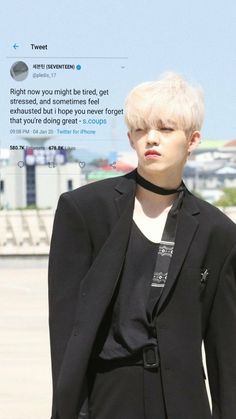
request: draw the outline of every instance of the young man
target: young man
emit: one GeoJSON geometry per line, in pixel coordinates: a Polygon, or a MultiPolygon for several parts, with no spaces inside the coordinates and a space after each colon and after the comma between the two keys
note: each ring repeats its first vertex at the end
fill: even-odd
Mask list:
{"type": "Polygon", "coordinates": [[[49,262],[49,303],[53,388],[53,400],[52,419],[231,419],[235,419],[236,405],[236,226],[217,209],[192,195],[182,183],[182,173],[187,157],[198,146],[204,110],[202,92],[175,74],[168,74],[158,81],[143,83],[132,90],[126,101],[125,111],[129,140],[138,157],[138,168],[127,175],[90,184],[61,195],[55,216],[49,262]],[[211,414],[205,385],[201,350],[204,340],[213,409],[211,414]]]}

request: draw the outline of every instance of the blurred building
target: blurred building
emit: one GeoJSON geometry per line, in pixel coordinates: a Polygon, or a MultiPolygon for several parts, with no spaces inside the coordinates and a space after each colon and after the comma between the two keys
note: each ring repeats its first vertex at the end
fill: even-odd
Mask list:
{"type": "Polygon", "coordinates": [[[14,150],[7,159],[2,156],[0,169],[1,173],[0,180],[0,207],[3,209],[13,209],[29,207],[46,208],[54,208],[58,200],[59,195],[63,192],[68,191],[80,186],[85,183],[85,174],[82,174],[82,166],[81,162],[67,162],[65,153],[61,151],[53,151],[27,149],[26,151],[22,150],[14,150]]]}
{"type": "Polygon", "coordinates": [[[186,164],[184,172],[184,178],[187,188],[201,195],[206,200],[211,203],[215,202],[223,195],[223,188],[236,188],[236,140],[235,140],[218,145],[217,142],[203,142],[201,147],[196,150],[186,164]]]}

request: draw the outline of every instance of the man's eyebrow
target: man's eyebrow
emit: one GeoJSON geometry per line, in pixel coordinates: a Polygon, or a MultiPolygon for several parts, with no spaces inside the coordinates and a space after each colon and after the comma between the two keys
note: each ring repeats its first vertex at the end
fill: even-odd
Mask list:
{"type": "Polygon", "coordinates": [[[166,125],[171,125],[172,127],[176,127],[178,126],[177,122],[171,119],[158,119],[157,122],[158,126],[160,124],[161,126],[166,125]]]}

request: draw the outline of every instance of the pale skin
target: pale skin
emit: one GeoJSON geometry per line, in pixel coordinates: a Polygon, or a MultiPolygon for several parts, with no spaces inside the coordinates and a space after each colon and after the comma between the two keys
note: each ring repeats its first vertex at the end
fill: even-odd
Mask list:
{"type": "MultiPolygon", "coordinates": [[[[200,131],[194,131],[190,133],[186,133],[183,129],[177,128],[176,124],[172,123],[156,128],[138,129],[129,131],[128,136],[131,147],[136,151],[138,159],[138,164],[137,169],[139,174],[152,183],[167,189],[176,189],[181,183],[184,166],[187,159],[190,154],[198,145],[200,141],[200,131]],[[145,155],[146,152],[151,150],[159,154],[145,155]]],[[[177,194],[165,195],[160,195],[143,188],[139,185],[137,185],[133,217],[136,224],[145,236],[151,241],[156,243],[160,242],[166,219],[168,212],[177,196],[177,194]]]]}

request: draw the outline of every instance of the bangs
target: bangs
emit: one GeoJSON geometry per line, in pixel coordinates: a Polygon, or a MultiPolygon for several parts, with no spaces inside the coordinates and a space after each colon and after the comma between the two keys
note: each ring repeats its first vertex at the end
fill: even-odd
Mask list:
{"type": "Polygon", "coordinates": [[[140,129],[144,130],[149,129],[159,129],[163,127],[169,127],[175,129],[183,129],[184,131],[189,129],[191,125],[192,118],[192,114],[189,110],[184,112],[180,105],[174,101],[167,103],[165,101],[161,102],[156,100],[150,103],[144,101],[135,102],[130,109],[126,110],[125,120],[129,130],[133,130],[140,129]]]}
{"type": "Polygon", "coordinates": [[[125,120],[129,130],[144,129],[157,129],[163,126],[169,126],[175,129],[181,129],[185,131],[196,130],[200,130],[203,121],[204,113],[204,105],[202,91],[189,85],[177,76],[172,77],[168,76],[167,78],[156,82],[146,82],[139,85],[130,92],[125,102],[125,120]]]}

